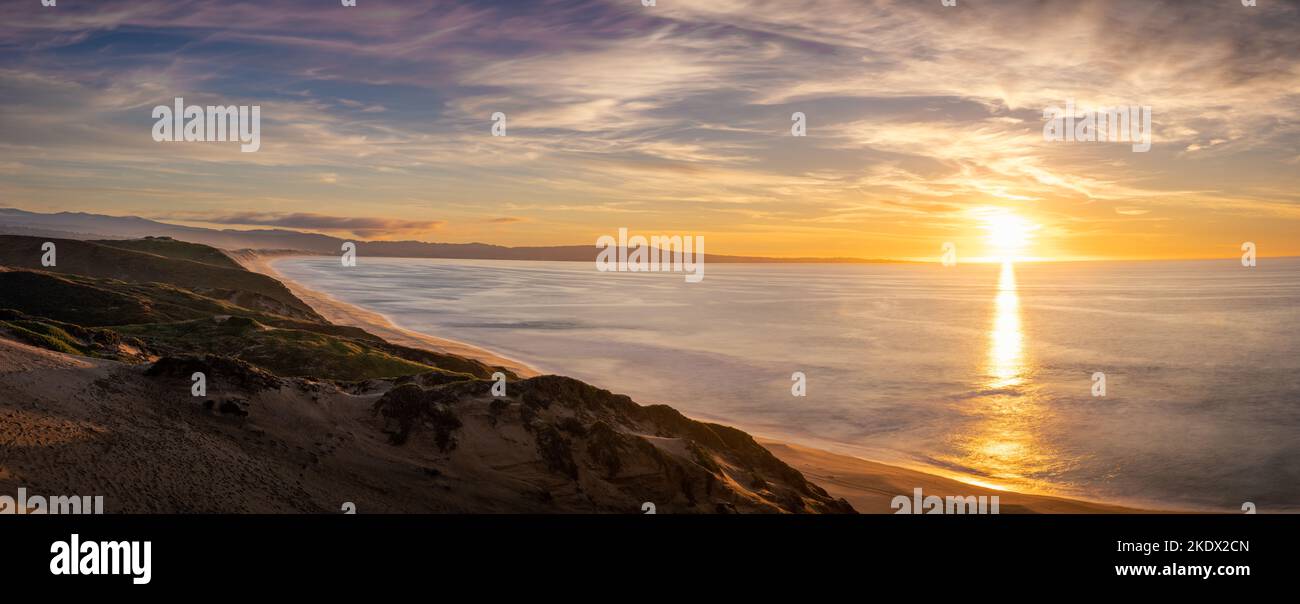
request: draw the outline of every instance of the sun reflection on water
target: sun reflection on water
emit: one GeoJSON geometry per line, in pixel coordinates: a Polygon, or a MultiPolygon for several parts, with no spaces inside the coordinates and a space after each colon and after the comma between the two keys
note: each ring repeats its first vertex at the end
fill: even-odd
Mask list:
{"type": "Polygon", "coordinates": [[[1022,381],[1022,336],[1019,311],[1019,301],[1013,264],[1009,260],[1002,265],[995,305],[995,318],[990,337],[990,361],[989,373],[993,378],[987,386],[997,389],[1019,385],[1022,381]]]}
{"type": "Polygon", "coordinates": [[[952,440],[957,454],[950,461],[964,471],[988,482],[999,483],[1026,490],[1046,490],[1044,480],[1056,467],[1057,455],[1041,438],[1041,426],[1052,414],[1030,379],[1032,368],[1026,359],[1019,297],[1014,264],[1008,260],[1002,264],[988,337],[987,359],[978,384],[978,394],[962,402],[963,412],[972,419],[952,440]]]}

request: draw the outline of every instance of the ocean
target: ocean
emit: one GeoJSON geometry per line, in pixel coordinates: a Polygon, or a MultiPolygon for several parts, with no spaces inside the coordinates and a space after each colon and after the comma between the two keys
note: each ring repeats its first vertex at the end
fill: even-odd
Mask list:
{"type": "Polygon", "coordinates": [[[986,486],[1159,508],[1239,512],[1246,501],[1265,512],[1300,508],[1300,259],[1262,258],[1254,269],[1230,260],[936,265],[708,264],[703,282],[687,284],[679,273],[599,273],[591,263],[362,258],[347,269],[334,257],[279,259],[274,267],[289,279],[389,317],[403,327],[488,348],[547,372],[571,376],[646,403],[666,403],[695,418],[732,425],[760,435],[942,474],[986,486]],[[791,394],[796,371],[804,374],[805,397],[791,394]]]}

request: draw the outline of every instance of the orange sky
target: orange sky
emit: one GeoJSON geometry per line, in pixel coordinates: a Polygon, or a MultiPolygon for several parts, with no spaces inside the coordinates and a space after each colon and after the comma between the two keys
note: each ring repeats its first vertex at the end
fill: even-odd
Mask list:
{"type": "Polygon", "coordinates": [[[1300,79],[1297,7],[1286,3],[1066,1],[1035,3],[823,0],[794,8],[783,2],[596,2],[570,7],[465,3],[439,12],[408,4],[344,14],[290,1],[268,5],[144,0],[46,11],[9,2],[0,11],[0,204],[36,211],[87,211],[225,228],[293,228],[350,237],[532,245],[587,244],[624,226],[637,234],[704,235],[716,254],[936,259],[947,241],[967,260],[1000,253],[988,238],[988,216],[1015,215],[1030,231],[1017,256],[1048,259],[1234,257],[1245,240],[1257,243],[1260,256],[1300,255],[1300,79]],[[263,109],[261,150],[242,154],[235,143],[154,143],[150,110],[179,96],[198,104],[257,104],[263,109]],[[1137,154],[1128,143],[1048,141],[1043,137],[1044,109],[1071,101],[1080,106],[1148,105],[1152,116],[1152,150],[1137,154]],[[507,136],[493,137],[491,114],[507,114],[507,136]],[[807,116],[807,136],[790,135],[794,112],[807,116]]]}

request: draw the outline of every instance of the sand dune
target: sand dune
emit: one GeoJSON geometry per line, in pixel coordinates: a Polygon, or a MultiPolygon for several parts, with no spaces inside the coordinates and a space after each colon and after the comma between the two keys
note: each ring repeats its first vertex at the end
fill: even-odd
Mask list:
{"type": "Polygon", "coordinates": [[[338,513],[348,501],[361,513],[639,513],[648,500],[662,513],[708,513],[851,512],[853,508],[811,484],[740,431],[693,421],[664,406],[646,406],[568,378],[549,376],[511,382],[509,397],[489,396],[490,382],[432,373],[394,383],[386,379],[343,385],[310,379],[279,378],[229,357],[167,358],[149,366],[78,357],[0,338],[0,493],[16,493],[19,488],[41,496],[103,496],[108,513],[338,513]],[[191,396],[189,377],[194,370],[206,373],[211,398],[191,396]]]}

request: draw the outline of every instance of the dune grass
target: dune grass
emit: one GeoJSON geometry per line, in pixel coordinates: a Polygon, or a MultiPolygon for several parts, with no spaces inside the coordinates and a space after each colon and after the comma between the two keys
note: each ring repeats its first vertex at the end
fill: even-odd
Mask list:
{"type": "Polygon", "coordinates": [[[312,377],[343,380],[357,380],[414,375],[440,370],[433,366],[407,360],[384,352],[368,342],[297,329],[289,329],[273,327],[245,317],[231,317],[226,319],[205,319],[176,322],[120,326],[116,329],[126,335],[137,337],[154,350],[169,354],[219,354],[241,359],[283,377],[312,377]]]}

